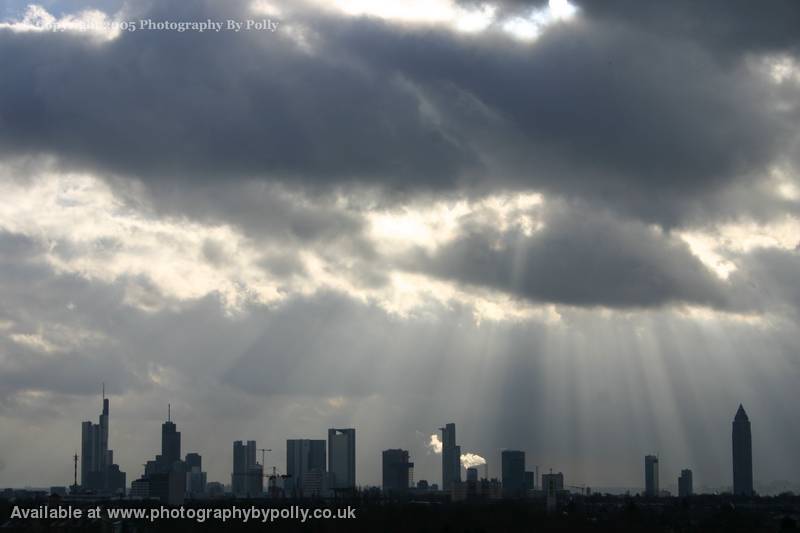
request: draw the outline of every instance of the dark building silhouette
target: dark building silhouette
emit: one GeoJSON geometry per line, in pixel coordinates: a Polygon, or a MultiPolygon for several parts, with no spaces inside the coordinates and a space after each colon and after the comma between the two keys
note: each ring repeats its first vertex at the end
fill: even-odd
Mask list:
{"type": "Polygon", "coordinates": [[[391,494],[403,494],[408,491],[410,482],[410,472],[414,465],[409,459],[409,452],[401,449],[390,449],[382,451],[382,486],[384,493],[391,494]]]}
{"type": "Polygon", "coordinates": [[[645,495],[649,497],[659,497],[659,461],[657,456],[653,455],[647,455],[645,458],[645,495]]]}
{"type": "Polygon", "coordinates": [[[678,480],[678,485],[679,497],[684,498],[692,495],[693,491],[692,471],[688,469],[683,469],[678,480]]]}
{"type": "Polygon", "coordinates": [[[202,470],[202,459],[200,454],[196,453],[187,453],[185,457],[185,461],[187,470],[196,467],[202,470]]]}
{"type": "Polygon", "coordinates": [[[150,484],[149,477],[145,475],[142,477],[133,481],[132,481],[129,493],[129,496],[134,499],[146,499],[150,497],[150,484]]]}
{"type": "Polygon", "coordinates": [[[467,500],[476,500],[480,494],[479,472],[477,467],[470,467],[466,469],[466,480],[463,484],[466,491],[465,496],[467,500]]]}
{"type": "Polygon", "coordinates": [[[526,471],[524,474],[524,478],[525,490],[533,490],[536,488],[535,484],[536,476],[534,471],[526,471]]]}
{"type": "Polygon", "coordinates": [[[233,461],[232,484],[232,492],[238,497],[253,497],[261,495],[263,491],[263,466],[256,462],[256,441],[252,440],[246,442],[237,440],[233,444],[233,461]]]}
{"type": "Polygon", "coordinates": [[[207,477],[206,473],[202,471],[202,458],[200,454],[196,453],[188,453],[185,457],[184,462],[186,470],[186,494],[195,497],[205,494],[206,486],[207,477]]]}
{"type": "Polygon", "coordinates": [[[223,484],[219,482],[213,482],[207,482],[206,489],[206,495],[211,498],[218,498],[223,496],[225,492],[225,489],[223,484]]]}
{"type": "Polygon", "coordinates": [[[164,465],[164,469],[170,468],[176,461],[180,461],[181,455],[181,433],[177,431],[176,425],[171,420],[171,409],[168,405],[168,420],[162,424],[161,459],[164,465]]]}
{"type": "Polygon", "coordinates": [[[564,477],[562,472],[554,473],[550,472],[542,475],[541,477],[542,489],[549,493],[556,493],[564,490],[564,477]]]}
{"type": "Polygon", "coordinates": [[[524,495],[525,479],[525,452],[517,450],[503,450],[501,456],[501,460],[502,482],[504,495],[508,497],[515,497],[524,495]]]}
{"type": "Polygon", "coordinates": [[[155,474],[159,473],[160,469],[162,466],[161,455],[159,454],[152,460],[148,460],[145,464],[145,468],[144,477],[148,477],[155,474]]]}
{"type": "Polygon", "coordinates": [[[356,433],[354,428],[342,429],[337,429],[333,428],[328,430],[328,470],[331,475],[332,488],[339,489],[355,489],[356,485],[355,444],[356,433]]]}
{"type": "Polygon", "coordinates": [[[454,484],[461,481],[461,467],[460,460],[461,452],[460,447],[456,443],[456,429],[454,423],[449,423],[443,428],[439,428],[442,432],[442,490],[449,491],[453,488],[454,484]]]}
{"type": "Polygon", "coordinates": [[[144,476],[135,482],[136,488],[136,495],[142,497],[154,497],[170,505],[183,505],[187,484],[187,470],[186,463],[180,459],[181,435],[176,426],[171,420],[171,407],[168,405],[168,419],[162,424],[161,439],[161,449],[162,453],[146,463],[144,476]]]}
{"type": "Polygon", "coordinates": [[[126,485],[126,476],[113,461],[113,451],[108,449],[109,431],[109,399],[105,397],[103,386],[102,411],[97,424],[88,421],[82,422],[81,443],[81,489],[85,491],[92,491],[108,493],[124,492],[126,485]]]}
{"type": "Polygon", "coordinates": [[[752,450],[751,427],[749,419],[742,405],[740,404],[734,419],[732,426],[732,455],[733,477],[733,494],[749,496],[753,494],[752,450]]]}
{"type": "Polygon", "coordinates": [[[149,486],[149,497],[153,498],[157,498],[162,502],[171,505],[181,505],[184,501],[186,485],[185,482],[185,473],[179,466],[168,472],[161,472],[148,477],[146,480],[149,486]]]}
{"type": "MultiPolygon", "coordinates": [[[[323,481],[327,470],[326,465],[326,440],[295,439],[287,439],[286,475],[290,476],[286,479],[285,488],[290,492],[294,491],[299,495],[303,495],[306,481],[317,483],[318,478],[323,481]]],[[[311,490],[309,486],[305,493],[311,496],[311,490]]]]}

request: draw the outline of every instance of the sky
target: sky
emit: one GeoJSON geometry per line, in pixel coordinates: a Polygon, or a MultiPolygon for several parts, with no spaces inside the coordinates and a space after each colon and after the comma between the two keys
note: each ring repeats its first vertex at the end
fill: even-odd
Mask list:
{"type": "Polygon", "coordinates": [[[674,485],[681,469],[692,468],[696,487],[731,485],[731,422],[740,402],[751,416],[755,483],[800,482],[800,413],[796,408],[800,366],[800,98],[800,6],[794,1],[707,0],[703,2],[397,0],[185,1],[45,0],[40,4],[0,1],[0,486],[70,485],[73,455],[80,446],[80,421],[98,418],[102,382],[110,399],[110,446],[130,483],[160,448],[160,427],[170,406],[186,452],[200,452],[210,480],[230,482],[232,440],[253,439],[270,450],[265,465],[284,469],[286,438],[325,438],[328,427],[356,427],[358,483],[379,484],[382,449],[407,448],[415,465],[414,478],[440,483],[441,465],[430,435],[454,421],[461,450],[486,458],[490,475],[499,475],[502,449],[525,450],[528,469],[563,471],[568,485],[641,487],[645,454],[659,454],[662,486],[674,485]],[[267,29],[208,31],[142,29],[138,23],[228,21],[273,21],[267,29]]]}

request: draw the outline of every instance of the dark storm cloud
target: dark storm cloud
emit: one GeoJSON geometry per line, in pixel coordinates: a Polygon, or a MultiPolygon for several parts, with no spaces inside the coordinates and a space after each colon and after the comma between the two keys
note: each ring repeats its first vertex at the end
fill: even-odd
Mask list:
{"type": "Polygon", "coordinates": [[[375,69],[398,70],[425,88],[445,116],[457,124],[468,124],[477,150],[484,146],[484,163],[498,172],[492,179],[518,186],[589,198],[660,223],[677,224],[688,210],[696,212],[702,203],[733,184],[756,179],[785,147],[794,130],[787,120],[772,110],[769,85],[739,64],[720,64],[703,48],[690,42],[670,41],[619,23],[582,19],[574,23],[555,26],[529,47],[497,37],[486,41],[459,39],[443,33],[416,34],[368,24],[346,34],[350,47],[369,60],[375,69]],[[484,136],[476,123],[468,123],[459,94],[471,96],[500,120],[484,136]]]}
{"type": "MultiPolygon", "coordinates": [[[[708,0],[701,2],[682,0],[667,2],[645,2],[634,0],[605,0],[600,2],[589,0],[571,0],[571,4],[579,8],[583,16],[593,19],[619,22],[641,28],[663,38],[699,41],[726,55],[753,52],[784,50],[796,50],[800,40],[797,29],[800,24],[800,7],[794,0],[774,0],[766,3],[743,0],[708,0]]],[[[495,3],[500,14],[507,16],[522,16],[530,14],[532,10],[546,8],[548,0],[499,0],[495,3]]],[[[459,0],[459,4],[469,7],[480,6],[483,2],[476,0],[459,0]]]]}
{"type": "MultiPolygon", "coordinates": [[[[126,33],[110,43],[90,43],[85,37],[66,34],[17,34],[1,31],[0,48],[5,70],[0,87],[0,119],[4,125],[0,145],[6,154],[51,152],[74,164],[143,177],[200,180],[256,175],[288,180],[301,179],[306,183],[356,180],[382,176],[398,187],[411,175],[424,175],[433,182],[451,178],[462,166],[470,163],[470,156],[420,115],[415,97],[396,79],[387,79],[320,50],[307,55],[283,33],[267,34],[257,32],[204,34],[163,31],[126,33]]],[[[143,15],[158,20],[188,20],[254,16],[243,11],[242,3],[227,3],[224,10],[217,4],[162,2],[143,15]]]]}
{"type": "MultiPolygon", "coordinates": [[[[313,53],[305,53],[286,33],[264,34],[137,32],[100,45],[69,35],[0,34],[6,73],[0,85],[0,149],[7,154],[51,152],[72,163],[143,178],[160,193],[245,176],[301,185],[360,183],[391,191],[454,190],[469,184],[482,190],[503,187],[543,190],[556,195],[580,196],[664,225],[680,225],[686,216],[714,216],[704,207],[729,186],[758,178],[794,135],[784,116],[770,105],[771,87],[738,61],[721,61],[700,42],[660,34],[625,18],[588,13],[571,23],[552,26],[533,45],[521,44],[495,30],[476,37],[297,9],[285,23],[307,28],[313,53]]],[[[146,16],[173,20],[240,15],[243,6],[167,2],[156,4],[146,16]]]]}
{"type": "Polygon", "coordinates": [[[634,0],[617,0],[598,2],[580,0],[576,3],[589,17],[617,20],[643,29],[663,38],[697,40],[726,55],[743,53],[787,50],[796,52],[800,43],[800,34],[796,31],[800,24],[800,4],[791,0],[776,0],[764,3],[741,0],[715,0],[700,2],[685,0],[669,2],[638,2],[634,0]]]}
{"type": "Polygon", "coordinates": [[[544,220],[544,228],[528,236],[519,227],[503,231],[486,226],[467,226],[463,233],[454,241],[431,253],[421,252],[408,261],[408,267],[466,283],[505,291],[515,296],[535,301],[584,306],[631,307],[650,307],[683,302],[722,308],[731,307],[728,290],[690,251],[687,245],[676,237],[634,221],[621,221],[605,213],[598,213],[579,208],[567,209],[556,207],[548,210],[544,220]]]}
{"type": "MultiPolygon", "coordinates": [[[[0,33],[0,50],[8,59],[8,74],[0,82],[0,148],[9,154],[52,153],[69,162],[118,173],[109,183],[124,196],[129,175],[146,183],[144,201],[159,214],[185,214],[208,223],[234,223],[250,237],[285,247],[267,254],[262,266],[280,278],[304,272],[296,251],[286,244],[309,243],[335,268],[373,287],[385,283],[385,262],[371,246],[359,210],[340,209],[327,190],[309,192],[308,184],[368,184],[379,190],[463,192],[467,183],[479,191],[538,189],[553,196],[582,197],[587,220],[561,212],[543,233],[528,237],[518,234],[496,235],[485,227],[474,227],[435,256],[408,267],[465,283],[491,287],[537,301],[619,307],[691,302],[723,308],[731,305],[724,288],[675,237],[656,233],[626,216],[671,227],[730,212],[731,190],[739,191],[734,211],[769,213],[769,199],[753,194],[750,185],[791,142],[794,131],[770,103],[771,88],[740,62],[722,61],[699,40],[684,40],[631,22],[636,10],[613,17],[587,7],[576,21],[551,27],[534,44],[520,44],[494,30],[480,36],[397,26],[372,19],[339,17],[299,8],[285,22],[308,27],[312,53],[305,52],[286,33],[208,34],[140,31],[101,45],[73,35],[0,33]],[[597,205],[625,214],[620,219],[592,212],[597,205]],[[288,189],[273,185],[271,179],[292,184],[288,189]],[[606,239],[612,246],[597,248],[606,239]]],[[[149,6],[142,16],[174,20],[242,15],[245,4],[163,2],[149,6]]],[[[209,240],[201,253],[204,261],[222,265],[231,251],[209,240]]],[[[347,196],[355,189],[332,189],[347,196]]]]}

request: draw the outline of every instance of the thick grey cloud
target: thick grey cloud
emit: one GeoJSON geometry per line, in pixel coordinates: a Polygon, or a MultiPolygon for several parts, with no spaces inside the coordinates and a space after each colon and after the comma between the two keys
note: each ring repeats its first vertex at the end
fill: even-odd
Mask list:
{"type": "Polygon", "coordinates": [[[740,0],[729,1],[717,0],[698,3],[689,1],[670,2],[670,4],[637,2],[633,0],[622,0],[607,2],[579,1],[577,3],[591,17],[618,20],[644,29],[664,38],[695,40],[702,42],[720,53],[726,55],[779,50],[797,51],[800,41],[796,29],[800,21],[800,6],[790,0],[779,0],[761,4],[740,0]]]}
{"type": "Polygon", "coordinates": [[[756,182],[795,134],[792,125],[771,106],[771,87],[739,63],[720,63],[704,48],[692,42],[673,41],[612,21],[585,19],[577,23],[552,27],[533,46],[523,46],[499,37],[493,44],[454,38],[446,34],[414,34],[366,25],[346,34],[352,49],[370,59],[374,68],[400,71],[426,88],[453,123],[471,126],[469,133],[480,130],[465,111],[464,94],[476,99],[500,123],[484,122],[491,129],[474,146],[486,147],[487,166],[498,172],[492,179],[556,193],[589,198],[660,223],[677,224],[727,188],[744,182],[756,182]],[[421,58],[416,52],[422,47],[427,51],[421,58]]]}
{"type": "MultiPolygon", "coordinates": [[[[0,118],[4,126],[0,145],[5,153],[53,153],[75,164],[157,179],[222,179],[250,175],[315,182],[368,180],[381,175],[399,187],[411,176],[424,175],[432,181],[447,179],[471,161],[469,155],[420,116],[416,99],[402,84],[320,51],[306,55],[287,35],[252,32],[209,34],[166,32],[133,32],[105,44],[90,43],[84,36],[65,34],[18,34],[2,31],[0,51],[7,67],[0,89],[0,118]]],[[[254,16],[243,11],[242,3],[230,4],[163,2],[141,15],[158,20],[186,20],[254,16]]]]}
{"type": "Polygon", "coordinates": [[[723,308],[731,307],[729,287],[718,280],[690,251],[686,243],[675,237],[635,221],[621,221],[609,215],[575,207],[554,206],[546,210],[542,221],[544,227],[529,236],[519,227],[504,231],[485,226],[467,227],[459,238],[433,252],[421,252],[409,261],[409,267],[467,283],[502,290],[519,297],[541,302],[552,302],[585,306],[629,307],[649,307],[684,302],[723,308]]]}
{"type": "Polygon", "coordinates": [[[186,183],[178,187],[172,182],[150,184],[143,190],[130,190],[125,179],[115,179],[114,185],[126,202],[152,211],[154,216],[188,215],[194,220],[210,224],[230,224],[240,229],[252,238],[284,243],[314,243],[335,242],[345,236],[356,237],[364,231],[364,222],[357,212],[349,211],[335,205],[335,197],[328,193],[306,194],[296,188],[289,189],[256,179],[228,182],[221,180],[216,182],[186,183]]]}
{"type": "MultiPolygon", "coordinates": [[[[782,50],[795,50],[800,42],[796,30],[800,20],[800,10],[793,0],[777,0],[762,4],[740,0],[710,0],[699,3],[688,0],[682,0],[665,3],[639,2],[635,0],[615,0],[600,2],[588,0],[575,0],[570,3],[578,7],[586,17],[639,27],[669,40],[692,40],[699,41],[725,55],[737,55],[743,53],[782,50]]],[[[532,10],[546,8],[548,0],[498,0],[495,4],[502,14],[522,16],[530,14],[532,10]]],[[[469,7],[479,6],[481,2],[474,0],[459,0],[459,4],[469,7]]]]}
{"type": "MultiPolygon", "coordinates": [[[[1,148],[6,154],[51,153],[76,164],[144,178],[160,191],[190,186],[200,181],[217,183],[244,176],[302,185],[367,184],[387,191],[452,190],[467,185],[485,190],[499,186],[543,190],[553,194],[585,197],[663,225],[681,225],[686,218],[713,216],[706,206],[732,186],[757,182],[795,137],[790,115],[771,106],[772,87],[740,61],[721,61],[703,43],[662,34],[620,16],[605,16],[588,9],[575,23],[554,25],[533,45],[523,45],[494,31],[478,39],[449,32],[402,28],[368,19],[349,19],[298,8],[286,23],[306,30],[314,52],[307,53],[285,34],[179,34],[171,32],[135,32],[101,45],[71,35],[0,34],[0,53],[9,59],[0,89],[1,148]]],[[[156,19],[201,19],[242,15],[243,5],[164,2],[143,13],[156,19]]]]}

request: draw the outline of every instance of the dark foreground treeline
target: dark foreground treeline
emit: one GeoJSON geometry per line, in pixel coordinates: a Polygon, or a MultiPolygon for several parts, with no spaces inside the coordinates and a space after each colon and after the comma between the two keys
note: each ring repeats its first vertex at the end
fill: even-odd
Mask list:
{"type": "MultiPolygon", "coordinates": [[[[226,523],[211,519],[199,524],[196,520],[165,519],[152,522],[145,520],[72,519],[10,519],[14,505],[29,508],[45,505],[69,505],[86,509],[96,504],[90,503],[61,502],[46,499],[22,501],[0,500],[0,533],[21,531],[46,532],[88,531],[93,532],[196,532],[233,531],[370,532],[470,533],[491,532],[581,531],[714,532],[763,532],[800,531],[800,496],[785,495],[780,497],[740,499],[727,496],[696,496],[689,499],[668,498],[651,500],[635,497],[598,496],[576,497],[560,503],[556,511],[547,513],[544,500],[457,502],[436,501],[418,502],[353,501],[328,502],[247,500],[200,501],[188,502],[183,508],[269,507],[286,508],[296,505],[306,508],[344,508],[348,505],[355,507],[356,519],[317,519],[302,523],[294,519],[279,520],[266,524],[233,520],[226,523]]],[[[107,501],[98,503],[102,506],[148,508],[162,506],[156,502],[107,501]]]]}

